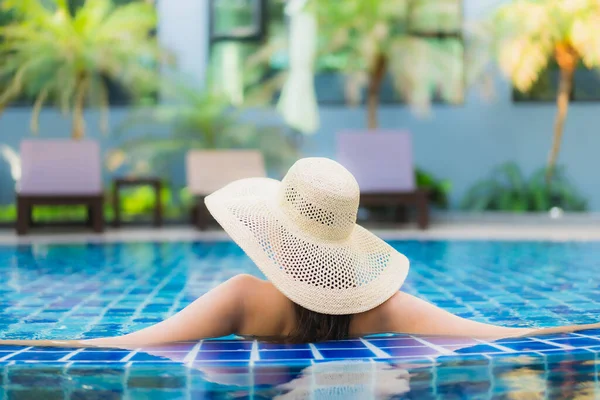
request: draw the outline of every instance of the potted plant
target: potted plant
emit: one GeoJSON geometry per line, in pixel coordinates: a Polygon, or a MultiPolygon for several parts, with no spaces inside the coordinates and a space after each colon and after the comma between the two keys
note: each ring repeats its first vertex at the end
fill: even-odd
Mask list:
{"type": "Polygon", "coordinates": [[[35,99],[31,121],[31,130],[37,133],[39,112],[47,101],[52,101],[59,105],[63,113],[72,116],[72,139],[82,139],[85,133],[84,109],[87,104],[100,107],[102,113],[101,128],[107,130],[109,105],[107,84],[109,80],[119,85],[136,99],[157,89],[158,65],[160,54],[156,37],[152,34],[157,22],[156,10],[150,3],[139,1],[116,7],[111,0],[88,0],[72,11],[67,0],[4,0],[1,7],[12,15],[11,23],[0,28],[0,111],[17,98],[27,97],[35,99]]]}
{"type": "Polygon", "coordinates": [[[559,83],[556,101],[557,107],[553,138],[546,171],[548,183],[554,172],[559,153],[572,90],[575,70],[581,64],[590,69],[600,67],[600,37],[597,30],[600,25],[600,3],[595,0],[581,0],[575,1],[553,0],[544,1],[528,0],[517,0],[500,7],[491,18],[488,31],[492,49],[502,70],[510,79],[515,88],[523,93],[529,91],[550,63],[555,62],[559,68],[559,83]]]}

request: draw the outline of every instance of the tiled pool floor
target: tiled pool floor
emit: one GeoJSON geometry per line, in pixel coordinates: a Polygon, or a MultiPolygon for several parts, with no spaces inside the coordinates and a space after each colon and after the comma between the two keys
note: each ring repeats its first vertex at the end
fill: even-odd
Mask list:
{"type": "MultiPolygon", "coordinates": [[[[21,347],[0,347],[0,399],[33,398],[268,398],[276,395],[300,398],[308,393],[326,393],[326,399],[342,392],[341,398],[360,398],[402,396],[406,398],[502,398],[508,394],[551,397],[559,393],[587,398],[600,397],[597,374],[600,345],[600,329],[571,334],[488,342],[462,338],[413,337],[404,335],[382,336],[336,342],[289,346],[242,340],[209,340],[132,351],[97,349],[60,349],[21,347]]],[[[240,249],[228,242],[202,243],[155,243],[0,246],[0,339],[51,339],[88,338],[119,334],[142,328],[169,316],[221,282],[239,273],[260,274],[240,249]]],[[[404,289],[455,313],[476,320],[514,326],[546,326],[577,323],[590,323],[600,321],[600,243],[484,242],[393,242],[414,264],[404,289]]]]}

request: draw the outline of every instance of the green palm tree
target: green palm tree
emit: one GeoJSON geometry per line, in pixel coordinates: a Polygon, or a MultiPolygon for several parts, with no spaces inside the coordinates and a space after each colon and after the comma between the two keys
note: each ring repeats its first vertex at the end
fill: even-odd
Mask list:
{"type": "Polygon", "coordinates": [[[558,108],[554,128],[553,141],[548,160],[548,180],[554,171],[559,153],[572,90],[574,73],[578,65],[582,62],[589,69],[600,67],[600,36],[598,32],[600,25],[600,3],[596,0],[516,0],[498,9],[491,21],[491,39],[495,55],[501,68],[520,92],[528,92],[551,61],[555,61],[560,69],[560,78],[558,87],[557,104],[558,108]]]}
{"type": "Polygon", "coordinates": [[[181,155],[192,149],[257,149],[262,152],[268,168],[278,173],[284,173],[298,155],[296,144],[279,126],[267,124],[255,124],[244,119],[240,112],[244,110],[231,107],[228,98],[208,91],[199,90],[196,85],[190,84],[190,78],[180,82],[179,80],[164,85],[163,92],[169,102],[153,108],[144,107],[134,110],[116,133],[122,144],[119,149],[112,151],[108,158],[109,169],[113,170],[120,167],[126,162],[136,168],[150,169],[156,173],[164,173],[175,160],[181,160],[181,155]],[[136,135],[131,139],[124,138],[133,127],[142,128],[146,134],[136,135]],[[168,136],[163,135],[165,127],[171,132],[168,136]]]}
{"type": "Polygon", "coordinates": [[[101,129],[107,130],[108,106],[107,80],[115,82],[128,91],[136,99],[155,90],[157,86],[158,63],[160,54],[156,39],[152,34],[157,22],[156,10],[152,4],[145,2],[136,2],[118,7],[110,0],[86,0],[81,6],[72,11],[68,0],[3,0],[2,8],[13,16],[12,22],[0,28],[0,110],[16,98],[25,97],[35,98],[31,126],[32,132],[37,132],[39,112],[47,101],[54,101],[60,106],[64,114],[72,114],[72,137],[77,140],[85,135],[84,107],[88,104],[99,106],[102,112],[101,129]]]}
{"type": "MultiPolygon", "coordinates": [[[[305,8],[316,17],[318,24],[318,45],[316,57],[316,71],[339,73],[346,77],[346,96],[350,104],[358,104],[362,99],[365,88],[368,117],[368,129],[376,129],[378,125],[377,113],[380,100],[380,90],[386,76],[391,78],[395,91],[418,113],[426,113],[435,97],[454,104],[462,103],[464,94],[464,54],[461,33],[461,0],[352,0],[334,1],[308,0],[305,8]]],[[[248,90],[248,102],[271,103],[274,95],[284,83],[287,72],[274,73],[272,67],[279,71],[287,66],[288,45],[285,33],[285,23],[270,25],[270,31],[283,34],[272,35],[260,50],[247,58],[244,72],[245,83],[248,90]]],[[[282,12],[284,0],[269,0],[271,15],[282,12]]]]}
{"type": "Polygon", "coordinates": [[[355,0],[333,1],[309,0],[308,8],[317,16],[319,31],[319,53],[318,62],[347,74],[348,78],[347,94],[352,102],[356,103],[360,98],[362,91],[366,86],[368,118],[368,129],[376,129],[378,125],[377,113],[381,86],[387,74],[391,77],[396,92],[418,111],[426,111],[434,98],[438,96],[450,103],[462,103],[464,91],[462,42],[460,37],[461,25],[461,2],[456,0],[355,0]],[[438,37],[445,34],[449,36],[442,39],[438,37]]]}

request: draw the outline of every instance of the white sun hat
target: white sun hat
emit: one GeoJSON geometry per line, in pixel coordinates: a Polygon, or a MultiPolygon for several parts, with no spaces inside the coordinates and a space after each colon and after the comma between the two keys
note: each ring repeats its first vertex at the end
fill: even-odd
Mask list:
{"type": "Polygon", "coordinates": [[[320,313],[333,315],[354,314],[372,309],[383,303],[397,292],[406,278],[409,268],[409,260],[385,242],[356,223],[360,194],[358,185],[351,173],[338,163],[326,158],[305,158],[296,162],[281,182],[267,178],[250,178],[236,181],[206,197],[206,205],[211,214],[279,290],[292,301],[307,309],[320,313]]]}

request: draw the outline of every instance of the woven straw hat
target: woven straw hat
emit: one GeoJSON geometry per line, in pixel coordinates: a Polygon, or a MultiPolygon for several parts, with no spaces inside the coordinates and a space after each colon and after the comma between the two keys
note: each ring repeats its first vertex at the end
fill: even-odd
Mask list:
{"type": "Polygon", "coordinates": [[[410,261],[385,242],[355,223],[359,202],[359,187],[352,174],[339,164],[326,158],[304,158],[295,163],[281,182],[267,178],[252,178],[236,181],[208,196],[205,201],[208,209],[213,216],[270,280],[286,297],[305,308],[319,313],[335,315],[360,313],[374,308],[384,302],[397,292],[407,276],[410,261]]]}

